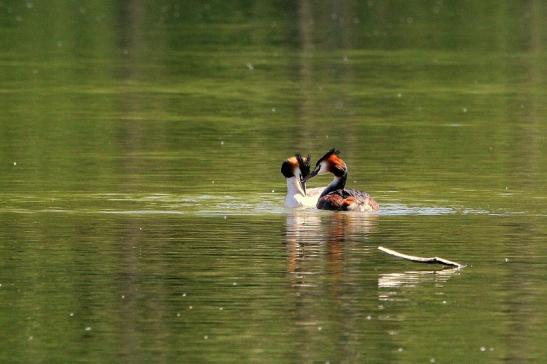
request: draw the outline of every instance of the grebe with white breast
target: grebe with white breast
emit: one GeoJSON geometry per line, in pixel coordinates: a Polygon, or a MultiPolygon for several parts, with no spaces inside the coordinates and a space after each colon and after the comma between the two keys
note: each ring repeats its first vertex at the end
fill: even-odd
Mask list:
{"type": "Polygon", "coordinates": [[[350,189],[345,189],[345,185],[348,177],[348,169],[346,164],[339,156],[339,150],[331,149],[321,158],[317,161],[315,169],[308,176],[306,180],[318,175],[330,173],[334,175],[333,181],[321,192],[316,205],[318,209],[346,211],[375,211],[379,209],[379,204],[367,193],[361,191],[350,189]]]}
{"type": "Polygon", "coordinates": [[[319,195],[311,196],[307,196],[306,191],[306,181],[310,172],[310,165],[311,159],[309,155],[305,159],[298,153],[294,156],[289,158],[282,163],[281,172],[285,177],[287,182],[287,194],[285,198],[285,206],[291,208],[304,207],[306,208],[315,207],[317,203],[319,195]]]}

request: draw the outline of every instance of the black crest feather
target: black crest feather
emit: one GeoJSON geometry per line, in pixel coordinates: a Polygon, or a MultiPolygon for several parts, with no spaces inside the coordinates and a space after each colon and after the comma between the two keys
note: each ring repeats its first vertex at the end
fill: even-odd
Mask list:
{"type": "Polygon", "coordinates": [[[332,154],[339,155],[340,153],[340,151],[334,148],[332,148],[323,156],[317,161],[316,166],[320,164],[323,161],[329,158],[332,154]]]}
{"type": "Polygon", "coordinates": [[[302,175],[305,179],[310,173],[310,171],[311,157],[309,153],[306,158],[303,158],[300,153],[296,153],[296,156],[299,166],[302,175]]]}
{"type": "MultiPolygon", "coordinates": [[[[303,178],[306,178],[310,173],[311,156],[308,154],[306,158],[302,157],[301,153],[295,153],[295,157],[297,160],[299,169],[300,169],[303,178]]],[[[281,168],[281,172],[286,178],[290,178],[294,176],[294,172],[293,170],[294,166],[288,161],[290,160],[285,160],[282,164],[281,168]]]]}
{"type": "Polygon", "coordinates": [[[281,172],[286,178],[290,178],[294,176],[292,168],[292,166],[288,160],[287,160],[283,162],[281,168],[281,172]]]}

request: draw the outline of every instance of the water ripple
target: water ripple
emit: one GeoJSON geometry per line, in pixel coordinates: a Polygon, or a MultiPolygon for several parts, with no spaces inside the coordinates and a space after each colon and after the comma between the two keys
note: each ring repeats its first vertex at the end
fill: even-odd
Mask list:
{"type": "MultiPolygon", "coordinates": [[[[229,216],[272,215],[285,214],[290,211],[283,206],[283,196],[279,194],[258,194],[243,196],[204,194],[193,195],[160,193],[146,194],[125,194],[121,193],[81,194],[25,195],[8,195],[2,196],[5,204],[0,208],[0,212],[21,213],[93,214],[144,215],[168,215],[229,216]]],[[[501,211],[490,211],[481,209],[441,206],[413,206],[401,203],[383,203],[379,212],[369,214],[384,216],[413,216],[462,215],[487,215],[506,216],[519,214],[524,212],[501,211]]],[[[330,213],[326,212],[310,209],[313,213],[330,213]]]]}

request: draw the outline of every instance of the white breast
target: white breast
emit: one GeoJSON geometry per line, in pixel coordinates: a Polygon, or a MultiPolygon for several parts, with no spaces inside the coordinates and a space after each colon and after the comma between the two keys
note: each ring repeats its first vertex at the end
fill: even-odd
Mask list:
{"type": "Polygon", "coordinates": [[[289,208],[315,208],[321,191],[317,188],[311,189],[305,196],[301,188],[300,183],[296,177],[291,178],[287,178],[287,194],[285,200],[285,206],[289,208]]]}
{"type": "Polygon", "coordinates": [[[285,206],[289,208],[315,208],[319,197],[319,193],[313,196],[305,196],[298,194],[287,194],[285,201],[285,206]]]}

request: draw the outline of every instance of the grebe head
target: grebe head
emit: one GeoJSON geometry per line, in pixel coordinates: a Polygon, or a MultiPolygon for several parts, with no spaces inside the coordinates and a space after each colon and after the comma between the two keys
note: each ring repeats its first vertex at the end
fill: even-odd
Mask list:
{"type": "Polygon", "coordinates": [[[297,152],[296,155],[287,159],[283,163],[281,167],[281,173],[287,178],[296,177],[300,183],[304,192],[306,192],[305,183],[310,173],[310,168],[311,158],[309,154],[305,159],[297,152]]]}
{"type": "Polygon", "coordinates": [[[333,174],[337,177],[342,177],[347,171],[347,167],[344,161],[339,157],[340,151],[333,148],[329,150],[326,154],[317,161],[316,165],[314,170],[309,174],[307,180],[317,175],[321,175],[329,173],[333,174]]]}

